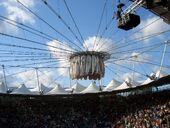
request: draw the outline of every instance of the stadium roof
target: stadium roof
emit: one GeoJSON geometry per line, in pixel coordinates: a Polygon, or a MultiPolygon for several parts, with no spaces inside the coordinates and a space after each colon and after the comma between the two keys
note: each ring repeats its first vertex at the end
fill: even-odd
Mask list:
{"type": "Polygon", "coordinates": [[[111,91],[120,85],[121,85],[121,82],[120,82],[116,80],[111,80],[109,84],[102,90],[105,91],[111,91]]]}
{"type": "Polygon", "coordinates": [[[82,86],[80,83],[76,82],[71,88],[71,89],[73,92],[74,93],[78,93],[84,90],[86,87],[82,86]]]}
{"type": "Polygon", "coordinates": [[[119,86],[114,89],[115,90],[120,90],[130,88],[135,87],[139,84],[137,82],[133,81],[129,78],[125,78],[127,79],[119,86]]]}
{"type": "Polygon", "coordinates": [[[25,85],[26,84],[21,84],[23,85],[19,85],[21,86],[19,87],[10,94],[25,94],[29,95],[30,93],[30,95],[33,94],[35,94],[29,90],[25,85]]]}
{"type": "MultiPolygon", "coordinates": [[[[46,93],[50,91],[52,89],[50,88],[49,88],[42,84],[40,84],[40,91],[43,91],[41,92],[46,93]]],[[[37,86],[36,88],[30,89],[31,92],[35,92],[35,93],[39,92],[39,87],[37,86]]]]}
{"type": "Polygon", "coordinates": [[[47,95],[61,94],[67,94],[67,93],[58,83],[52,90],[47,93],[47,95]]]}
{"type": "Polygon", "coordinates": [[[150,10],[149,8],[150,11],[159,16],[167,23],[170,24],[170,12],[169,14],[170,10],[169,12],[168,9],[162,6],[154,5],[150,10]]]}
{"type": "MultiPolygon", "coordinates": [[[[168,0],[167,3],[166,7],[161,5],[160,3],[162,3],[158,0],[148,0],[148,1],[153,3],[149,5],[151,7],[147,7],[147,6],[145,3],[143,7],[147,9],[153,13],[161,17],[166,23],[170,24],[170,9],[169,8],[170,4],[169,6],[170,2],[168,0]],[[154,3],[155,2],[157,3],[154,3]]],[[[129,0],[132,1],[137,1],[135,0],[129,0]]],[[[167,1],[162,1],[165,2],[167,1]]]]}
{"type": "Polygon", "coordinates": [[[0,93],[6,93],[7,90],[5,85],[4,82],[1,82],[0,85],[0,93]]]}
{"type": "Polygon", "coordinates": [[[95,82],[92,82],[86,89],[79,93],[95,93],[99,92],[99,88],[96,86],[95,82]]]}

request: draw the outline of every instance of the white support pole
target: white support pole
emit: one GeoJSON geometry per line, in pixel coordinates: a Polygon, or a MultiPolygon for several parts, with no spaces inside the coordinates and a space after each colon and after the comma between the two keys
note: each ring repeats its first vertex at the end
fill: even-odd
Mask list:
{"type": "Polygon", "coordinates": [[[4,84],[6,89],[6,93],[8,90],[6,78],[5,67],[4,64],[3,66],[2,64],[3,72],[4,84]]]}
{"type": "Polygon", "coordinates": [[[69,73],[70,81],[69,79],[70,84],[70,88],[71,88],[71,84],[72,84],[71,78],[70,67],[69,67],[68,71],[69,69],[69,73]]]}
{"type": "Polygon", "coordinates": [[[38,68],[35,68],[37,81],[37,85],[39,90],[40,95],[41,93],[41,89],[39,81],[38,68]]]}
{"type": "Polygon", "coordinates": [[[133,66],[132,79],[132,84],[134,81],[134,72],[135,64],[134,63],[136,62],[133,62],[133,66]]]}
{"type": "Polygon", "coordinates": [[[133,63],[132,61],[133,65],[131,66],[133,66],[132,79],[132,84],[134,81],[134,77],[135,73],[134,75],[135,69],[135,63],[136,59],[137,61],[138,55],[134,55],[133,57],[135,61],[133,63]]]}
{"type": "Polygon", "coordinates": [[[100,85],[99,85],[102,92],[103,86],[103,82],[101,77],[100,81],[100,85]]]}
{"type": "Polygon", "coordinates": [[[163,42],[165,43],[164,47],[164,51],[163,52],[160,66],[159,73],[157,77],[158,77],[159,79],[162,68],[164,60],[167,47],[167,45],[168,41],[163,42]]]}

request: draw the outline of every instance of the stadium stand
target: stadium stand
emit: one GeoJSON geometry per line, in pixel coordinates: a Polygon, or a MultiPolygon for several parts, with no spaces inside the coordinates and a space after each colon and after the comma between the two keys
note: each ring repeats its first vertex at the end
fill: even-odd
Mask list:
{"type": "Polygon", "coordinates": [[[156,92],[144,94],[135,94],[127,96],[115,95],[107,95],[89,94],[81,95],[60,96],[50,96],[48,95],[44,96],[40,96],[20,95],[16,95],[0,94],[0,127],[3,128],[168,128],[170,125],[170,90],[156,92]]]}

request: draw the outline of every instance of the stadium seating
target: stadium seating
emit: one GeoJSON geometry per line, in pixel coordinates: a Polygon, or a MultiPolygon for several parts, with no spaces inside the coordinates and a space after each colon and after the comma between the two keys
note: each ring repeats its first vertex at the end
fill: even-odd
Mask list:
{"type": "Polygon", "coordinates": [[[146,94],[130,95],[126,97],[118,95],[109,95],[101,97],[100,95],[94,95],[88,94],[80,96],[72,95],[68,98],[64,96],[44,96],[16,95],[0,94],[0,127],[3,128],[126,128],[146,128],[154,128],[168,128],[170,120],[170,90],[165,90],[167,91],[151,93],[146,94]]]}

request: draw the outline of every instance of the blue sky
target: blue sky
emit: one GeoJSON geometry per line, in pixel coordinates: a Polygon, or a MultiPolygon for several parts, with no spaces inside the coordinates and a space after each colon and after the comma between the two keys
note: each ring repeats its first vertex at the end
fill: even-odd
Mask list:
{"type": "MultiPolygon", "coordinates": [[[[112,45],[108,45],[109,41],[106,41],[105,46],[109,46],[107,51],[110,47],[114,58],[123,58],[137,55],[140,62],[141,63],[127,60],[120,61],[110,60],[111,62],[107,64],[105,76],[103,79],[103,84],[107,85],[111,79],[115,79],[122,81],[128,76],[132,76],[133,72],[132,70],[135,70],[134,75],[135,79],[139,81],[146,79],[145,75],[149,75],[151,72],[155,72],[158,69],[161,62],[162,52],[164,47],[163,42],[169,39],[169,32],[156,36],[147,40],[138,41],[133,43],[136,38],[144,39],[145,37],[165,31],[170,29],[170,26],[163,22],[162,19],[156,16],[146,9],[140,8],[135,12],[141,17],[141,24],[137,27],[128,31],[121,30],[117,28],[117,20],[112,18],[116,11],[117,1],[107,0],[106,6],[104,11],[99,33],[97,32],[104,5],[106,1],[104,0],[71,0],[73,1],[66,0],[66,1],[83,38],[87,44],[94,44],[94,36],[102,36],[102,40],[110,40],[112,45]],[[112,19],[111,23],[104,35],[101,34],[112,19]],[[153,22],[155,22],[145,28],[142,28],[153,22]],[[155,48],[149,48],[154,45],[155,45],[155,48]],[[146,64],[150,62],[155,64],[146,64]],[[157,45],[161,47],[156,48],[157,45]],[[137,54],[144,52],[140,55],[137,54]]],[[[2,45],[0,47],[0,65],[5,65],[6,69],[7,79],[10,86],[16,86],[21,83],[26,83],[27,86],[36,86],[35,70],[28,68],[7,67],[9,66],[24,65],[32,63],[38,63],[36,64],[28,65],[34,67],[38,66],[41,67],[51,65],[60,67],[63,63],[58,64],[54,62],[45,63],[46,59],[50,57],[50,49],[47,45],[49,45],[51,41],[54,46],[64,47],[54,43],[54,39],[58,38],[60,42],[69,45],[71,49],[76,47],[49,27],[49,26],[33,15],[20,4],[13,0],[3,0],[0,4],[0,16],[2,16],[24,24],[51,36],[52,37],[56,37],[49,40],[30,33],[18,27],[11,25],[4,21],[0,20],[0,32],[3,33],[39,42],[45,45],[40,45],[9,37],[0,34],[1,44],[12,44],[40,49],[45,49],[49,51],[36,50],[2,45]],[[29,70],[30,71],[10,76],[7,75],[19,72],[29,70]],[[14,60],[18,59],[18,61],[8,61],[4,62],[4,60],[14,60]],[[28,60],[24,62],[22,59],[28,60]],[[20,57],[25,56],[27,57],[20,57]]],[[[22,3],[38,15],[50,25],[68,38],[74,43],[82,47],[83,40],[80,44],[68,29],[54,13],[50,11],[48,7],[40,0],[19,0],[22,3]]],[[[64,87],[69,86],[70,80],[65,75],[60,77],[62,70],[54,69],[39,69],[40,82],[48,86],[53,80],[57,79],[56,82],[62,84],[64,87]]],[[[80,37],[77,30],[63,1],[64,0],[46,0],[51,7],[59,14],[76,35],[79,39],[80,37]]],[[[165,55],[165,59],[163,64],[167,67],[170,66],[170,60],[168,59],[170,50],[169,46],[167,46],[167,52],[165,55]]],[[[91,81],[83,81],[79,80],[80,83],[87,86],[91,81]]],[[[169,68],[162,68],[166,73],[170,73],[169,68]]],[[[52,53],[52,57],[51,61],[57,61],[52,53]]],[[[131,3],[126,0],[126,7],[131,3]]],[[[13,25],[17,25],[14,21],[13,25]]],[[[71,81],[73,84],[75,81],[71,81]]],[[[2,75],[2,68],[1,73],[2,75]]]]}

